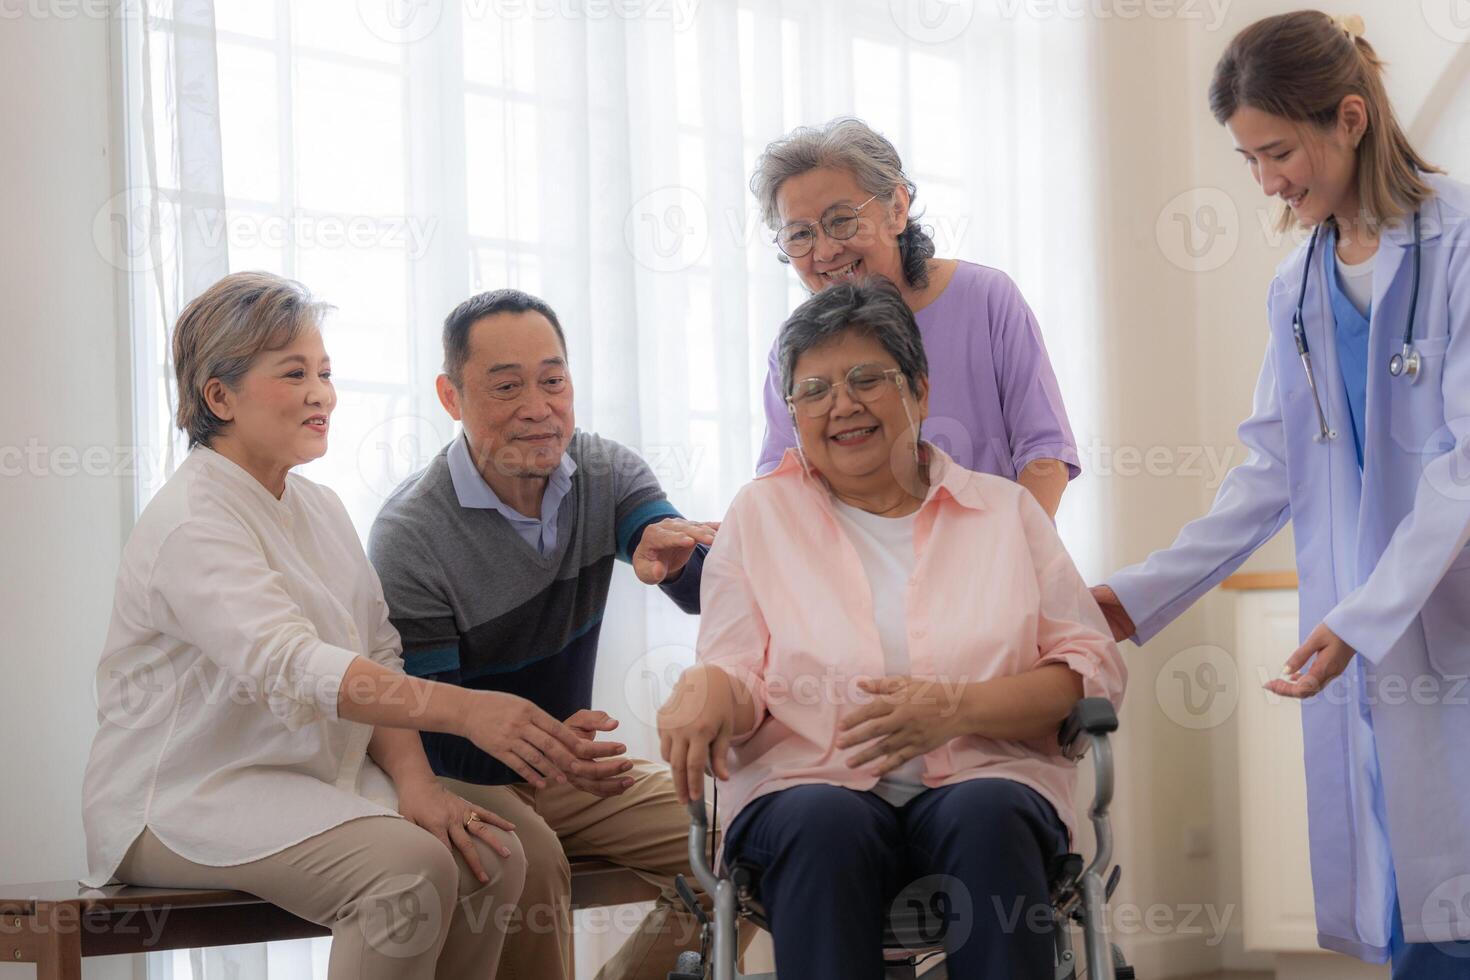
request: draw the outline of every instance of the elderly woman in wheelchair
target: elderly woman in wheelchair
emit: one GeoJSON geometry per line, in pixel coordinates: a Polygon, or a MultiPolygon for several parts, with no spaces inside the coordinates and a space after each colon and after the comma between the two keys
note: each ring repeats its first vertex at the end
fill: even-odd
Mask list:
{"type": "MultiPolygon", "coordinates": [[[[951,922],[942,939],[950,977],[1051,978],[1058,954],[1053,932],[1057,860],[1072,837],[1075,764],[1058,745],[1057,730],[1082,699],[1110,719],[1083,725],[1106,731],[1126,674],[1108,629],[1042,507],[1017,483],[965,470],[918,434],[928,405],[928,368],[918,329],[896,288],[874,278],[828,288],[796,309],[778,340],[781,375],[799,441],[777,468],[738,492],[705,565],[697,665],[686,671],[659,715],[661,745],[682,802],[700,801],[707,765],[718,781],[720,815],[726,823],[723,864],[760,877],[740,880],[745,899],[757,900],[773,934],[777,969],[783,980],[859,979],[884,977],[883,941],[894,903],[919,879],[940,883],[946,899],[928,909],[951,922]]],[[[691,806],[699,833],[705,814],[691,806]]]]}

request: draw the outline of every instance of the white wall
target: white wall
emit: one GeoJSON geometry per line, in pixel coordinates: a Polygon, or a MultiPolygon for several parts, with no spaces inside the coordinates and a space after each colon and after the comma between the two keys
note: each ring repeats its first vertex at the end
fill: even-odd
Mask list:
{"type": "MultiPolygon", "coordinates": [[[[130,440],[122,377],[125,371],[113,270],[93,243],[93,216],[114,191],[113,162],[110,154],[109,27],[107,20],[77,15],[82,4],[41,16],[20,13],[22,5],[6,4],[0,15],[0,108],[0,317],[0,593],[0,620],[6,624],[0,706],[0,882],[62,879],[81,874],[85,866],[80,818],[80,776],[96,721],[90,678],[103,640],[128,503],[128,479],[80,475],[80,454],[95,446],[110,453],[130,440]]],[[[0,978],[31,977],[31,968],[0,965],[0,978]]]]}

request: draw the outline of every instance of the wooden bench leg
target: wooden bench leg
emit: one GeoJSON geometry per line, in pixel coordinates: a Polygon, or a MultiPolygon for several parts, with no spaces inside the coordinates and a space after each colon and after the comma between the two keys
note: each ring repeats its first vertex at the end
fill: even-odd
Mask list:
{"type": "Polygon", "coordinates": [[[53,908],[41,904],[31,918],[33,934],[36,944],[35,951],[37,980],[81,980],[81,921],[69,921],[65,916],[53,914],[53,908]]]}

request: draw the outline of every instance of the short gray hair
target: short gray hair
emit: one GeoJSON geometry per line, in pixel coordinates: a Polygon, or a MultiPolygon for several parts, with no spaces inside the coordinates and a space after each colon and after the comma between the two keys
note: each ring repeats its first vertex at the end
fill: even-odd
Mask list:
{"type": "Polygon", "coordinates": [[[911,205],[917,194],[916,186],[905,174],[899,154],[892,143],[861,120],[850,117],[839,117],[817,127],[802,126],[768,145],[757,160],[749,186],[759,202],[766,225],[774,232],[781,225],[777,197],[783,182],[811,170],[828,166],[850,172],[865,191],[890,204],[899,185],[909,190],[911,214],[898,240],[903,276],[910,288],[924,287],[928,280],[927,261],[936,254],[932,237],[918,224],[911,205]]]}
{"type": "Polygon", "coordinates": [[[329,305],[315,299],[302,284],[264,271],[236,272],[221,278],[188,304],[177,320],[172,341],[172,354],[177,386],[177,425],[187,435],[189,448],[206,445],[229,424],[215,416],[203,395],[208,382],[215,377],[232,390],[237,387],[259,353],[289,347],[305,329],[318,328],[329,305]]]}
{"type": "Polygon", "coordinates": [[[778,361],[783,389],[787,398],[793,393],[795,366],[801,355],[811,349],[851,332],[875,338],[893,358],[912,391],[917,397],[919,382],[927,383],[928,365],[919,329],[913,314],[892,282],[881,276],[868,276],[856,281],[839,283],[815,294],[799,306],[783,324],[778,339],[778,361]]]}

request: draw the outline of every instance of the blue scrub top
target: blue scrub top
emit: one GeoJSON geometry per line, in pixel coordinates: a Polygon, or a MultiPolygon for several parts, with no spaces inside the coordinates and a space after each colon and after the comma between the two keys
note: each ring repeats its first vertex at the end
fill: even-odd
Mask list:
{"type": "Polygon", "coordinates": [[[1368,366],[1368,347],[1371,306],[1367,314],[1360,313],[1341,287],[1336,247],[1337,243],[1337,231],[1334,226],[1328,243],[1331,266],[1328,278],[1331,308],[1334,316],[1338,359],[1349,405],[1359,468],[1363,468],[1365,437],[1366,390],[1368,366]]]}

